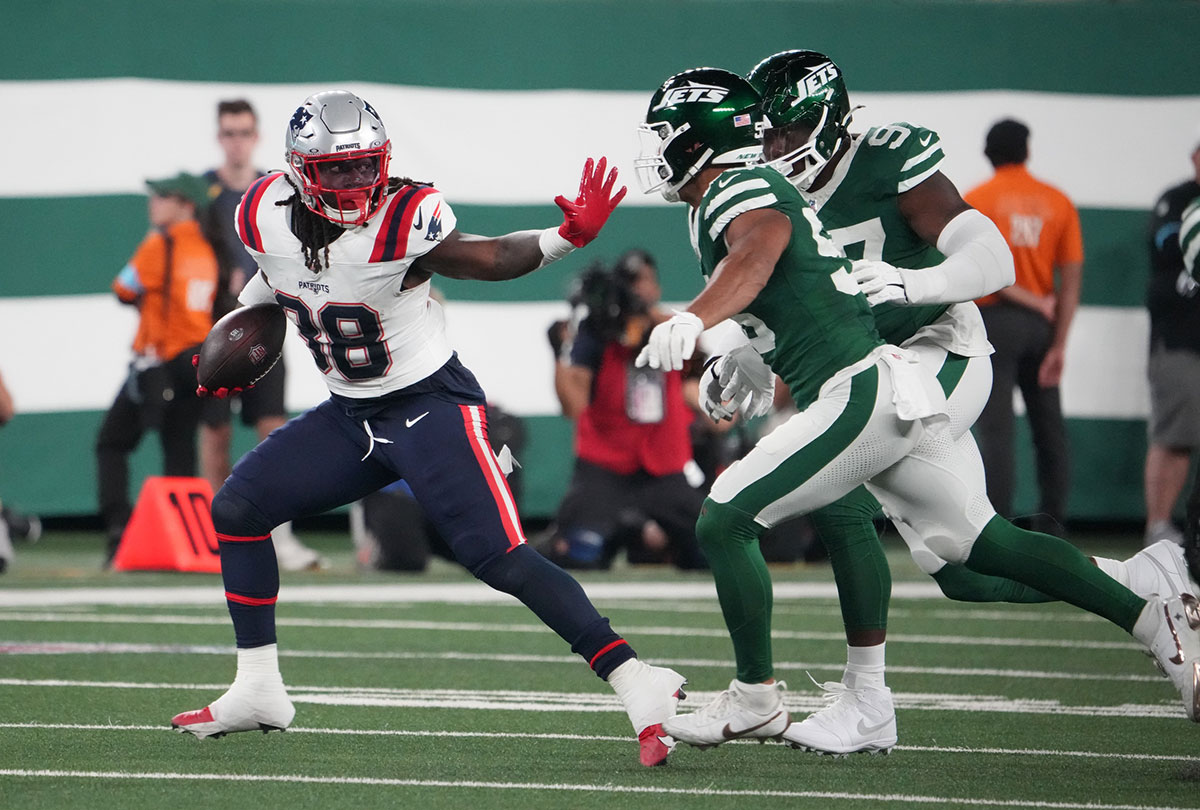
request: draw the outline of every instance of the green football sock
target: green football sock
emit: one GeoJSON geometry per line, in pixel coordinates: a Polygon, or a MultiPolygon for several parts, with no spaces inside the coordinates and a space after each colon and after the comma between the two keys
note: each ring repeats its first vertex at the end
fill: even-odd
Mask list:
{"type": "Polygon", "coordinates": [[[773,668],[770,632],[773,601],[772,583],[757,541],[764,529],[748,515],[730,506],[706,499],[696,526],[696,533],[713,575],[722,611],[734,648],[738,679],[746,683],[760,683],[773,677],[773,668]]]}
{"type": "Polygon", "coordinates": [[[961,565],[948,564],[932,575],[946,597],[957,601],[976,602],[1040,603],[1058,600],[1035,589],[1010,579],[982,574],[971,570],[961,565]]]}
{"type": "Polygon", "coordinates": [[[891,584],[890,569],[872,519],[880,510],[879,502],[863,487],[859,487],[841,499],[812,513],[809,520],[827,550],[838,590],[843,621],[847,634],[859,630],[886,630],[891,584]]]}
{"type": "Polygon", "coordinates": [[[1068,542],[1051,536],[1020,529],[997,515],[983,528],[964,565],[980,573],[1014,580],[1107,619],[1130,632],[1146,602],[1092,565],[1084,554],[1068,542]]]}

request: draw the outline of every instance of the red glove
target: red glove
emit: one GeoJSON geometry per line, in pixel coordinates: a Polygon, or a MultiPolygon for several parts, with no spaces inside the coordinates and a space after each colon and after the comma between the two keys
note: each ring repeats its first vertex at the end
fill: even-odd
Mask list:
{"type": "Polygon", "coordinates": [[[592,158],[588,158],[584,167],[578,194],[573,203],[560,194],[554,201],[564,213],[565,220],[558,230],[559,234],[577,248],[582,248],[596,237],[612,212],[628,191],[624,185],[614,196],[612,192],[617,176],[617,171],[615,167],[605,176],[607,165],[606,157],[602,157],[595,166],[592,158]]]}
{"type": "MultiPolygon", "coordinates": [[[[227,388],[223,387],[213,390],[199,384],[196,390],[196,395],[201,398],[212,396],[222,400],[232,395],[242,394],[247,389],[242,387],[227,388]]],[[[199,359],[199,354],[194,354],[192,358],[192,363],[193,367],[198,367],[199,359]]],[[[254,386],[252,385],[246,387],[249,388],[254,386]]]]}
{"type": "Polygon", "coordinates": [[[246,389],[241,387],[227,388],[223,387],[211,390],[200,384],[196,390],[197,396],[203,398],[208,396],[212,396],[219,399],[223,399],[233,395],[242,394],[246,389]]]}

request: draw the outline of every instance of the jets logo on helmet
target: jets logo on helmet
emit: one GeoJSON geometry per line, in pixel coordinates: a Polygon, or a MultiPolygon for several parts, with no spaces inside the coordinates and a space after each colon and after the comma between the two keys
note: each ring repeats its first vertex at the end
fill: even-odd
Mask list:
{"type": "Polygon", "coordinates": [[[344,227],[362,226],[380,210],[386,198],[391,145],[382,121],[371,105],[348,91],[326,91],[309,96],[290,120],[285,140],[288,173],[305,205],[320,216],[344,227]]]}
{"type": "Polygon", "coordinates": [[[644,193],[660,192],[667,201],[677,201],[679,190],[701,170],[712,165],[740,165],[756,161],[762,152],[755,133],[760,118],[758,94],[749,83],[736,74],[716,68],[697,68],[671,76],[652,96],[644,121],[638,128],[640,147],[634,170],[644,193]]]}
{"type": "Polygon", "coordinates": [[[725,99],[729,91],[725,88],[688,82],[686,86],[673,88],[664,94],[660,102],[656,105],[655,110],[683,103],[701,103],[716,104],[725,99]]]}
{"type": "Polygon", "coordinates": [[[762,98],[763,127],[760,133],[768,163],[787,176],[793,184],[803,190],[809,189],[817,176],[849,136],[847,130],[852,114],[842,72],[828,56],[809,50],[791,50],[775,54],[761,61],[746,78],[762,98]]]}
{"type": "Polygon", "coordinates": [[[826,85],[830,84],[841,75],[833,62],[828,62],[815,68],[806,76],[800,80],[798,99],[810,96],[817,96],[823,89],[830,98],[834,90],[830,88],[826,89],[826,85]]]}

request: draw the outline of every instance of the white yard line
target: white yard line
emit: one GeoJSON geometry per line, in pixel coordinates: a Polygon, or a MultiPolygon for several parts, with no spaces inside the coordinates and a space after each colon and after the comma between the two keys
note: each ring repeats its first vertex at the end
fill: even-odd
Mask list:
{"type": "Polygon", "coordinates": [[[1030,800],[974,798],[904,794],[877,794],[844,792],[698,788],[679,788],[606,784],[571,784],[403,779],[367,777],[218,773],[208,773],[0,769],[0,776],[59,779],[64,778],[165,781],[265,782],[392,787],[422,787],[578,793],[584,792],[608,795],[615,793],[657,795],[787,798],[803,798],[912,804],[920,806],[941,805],[993,807],[1049,808],[1055,810],[1185,810],[1177,807],[1141,805],[1034,801],[1030,800]]]}
{"type": "MultiPolygon", "coordinates": [[[[280,627],[433,631],[440,632],[549,633],[545,625],[528,623],[447,622],[393,619],[329,619],[278,617],[275,624],[280,627]]],[[[1022,638],[893,633],[888,636],[890,642],[994,647],[1117,650],[1140,650],[1140,646],[1131,641],[1106,641],[1053,638],[1035,639],[1022,638]]],[[[36,613],[2,611],[0,622],[20,622],[228,626],[228,617],[157,614],[87,614],[63,612],[36,613]]],[[[628,637],[652,636],[727,638],[728,634],[725,629],[669,626],[624,626],[621,632],[628,637]]],[[[823,641],[845,641],[843,632],[776,630],[772,631],[772,638],[784,640],[823,641]]]]}
{"type": "MultiPolygon", "coordinates": [[[[41,642],[0,640],[0,655],[206,655],[235,656],[234,646],[49,641],[41,642]]],[[[572,655],[547,655],[453,651],[428,652],[422,651],[349,651],[280,649],[279,654],[282,658],[433,661],[489,661],[494,662],[578,665],[579,657],[572,655]]],[[[1163,679],[1156,674],[1117,674],[989,668],[926,667],[889,665],[888,673],[977,677],[993,677],[1056,680],[1157,683],[1163,679]]],[[[653,661],[661,666],[728,669],[734,665],[727,659],[657,658],[653,661]]],[[[808,670],[840,673],[846,665],[842,662],[777,661],[775,665],[778,670],[808,670]]]]}
{"type": "MultiPolygon", "coordinates": [[[[280,601],[295,603],[407,603],[430,602],[519,604],[514,598],[478,582],[448,583],[413,582],[400,584],[281,585],[280,601]]],[[[0,607],[46,607],[72,605],[224,605],[223,590],[218,579],[212,585],[91,588],[17,588],[0,590],[0,607]]],[[[612,583],[608,582],[581,583],[590,599],[600,602],[704,600],[716,604],[715,586],[711,581],[675,582],[612,583]]],[[[836,585],[832,581],[819,583],[775,583],[774,588],[775,599],[837,599],[836,585]]],[[[892,599],[924,599],[938,597],[942,594],[934,582],[893,583],[892,599]]]]}
{"type": "MultiPolygon", "coordinates": [[[[288,685],[289,696],[294,703],[347,706],[400,708],[442,708],[464,710],[543,712],[622,712],[622,705],[612,692],[544,692],[517,690],[423,689],[354,686],[342,687],[288,685]]],[[[1082,705],[1065,704],[1055,699],[1017,699],[994,695],[900,692],[892,691],[896,709],[922,711],[985,712],[1015,714],[1126,717],[1179,720],[1179,709],[1173,700],[1150,704],[1082,705]]],[[[0,687],[41,688],[139,689],[223,692],[228,684],[198,684],[60,679],[32,679],[0,678],[0,687]]],[[[790,692],[787,696],[788,709],[807,713],[825,706],[823,696],[815,692],[790,692]]],[[[701,706],[716,698],[718,692],[689,690],[687,705],[701,706]]]]}
{"type": "MultiPolygon", "coordinates": [[[[540,733],[432,730],[324,728],[292,727],[287,733],[350,736],[390,736],[428,738],[511,739],[612,742],[626,744],[630,741],[629,736],[540,733]]],[[[1197,757],[1178,755],[1043,749],[976,748],[957,746],[919,746],[899,745],[893,750],[931,753],[1047,757],[1173,762],[1195,762],[1197,757]]],[[[167,730],[166,725],[44,723],[26,722],[0,722],[0,729],[62,730],[83,731],[140,731],[161,732],[167,730]]],[[[738,745],[758,745],[757,740],[739,740],[732,743],[738,745]]]]}

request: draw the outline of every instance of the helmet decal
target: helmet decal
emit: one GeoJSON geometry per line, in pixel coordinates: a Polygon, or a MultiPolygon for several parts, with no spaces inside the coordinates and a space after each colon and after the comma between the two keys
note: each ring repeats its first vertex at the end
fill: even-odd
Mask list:
{"type": "Polygon", "coordinates": [[[677,201],[679,190],[698,173],[709,166],[745,164],[759,159],[761,148],[755,130],[761,117],[758,92],[737,74],[714,68],[697,68],[671,76],[652,96],[643,123],[637,128],[641,147],[634,167],[644,193],[660,192],[668,201],[677,201]]]}

